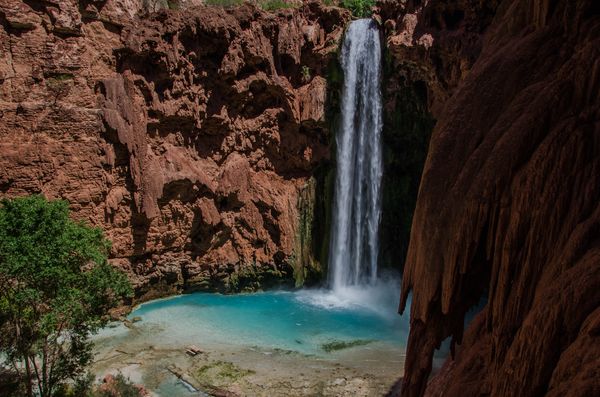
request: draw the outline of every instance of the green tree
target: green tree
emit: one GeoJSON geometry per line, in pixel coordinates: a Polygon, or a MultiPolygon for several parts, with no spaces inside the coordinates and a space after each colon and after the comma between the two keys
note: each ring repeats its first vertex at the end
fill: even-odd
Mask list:
{"type": "Polygon", "coordinates": [[[47,201],[42,195],[0,200],[0,351],[5,359],[26,381],[27,394],[31,396],[49,397],[66,381],[81,377],[92,358],[92,344],[88,337],[106,323],[108,310],[118,304],[123,297],[131,295],[132,289],[125,275],[109,265],[106,258],[111,244],[104,237],[101,230],[70,219],[68,205],[65,201],[47,201]]]}

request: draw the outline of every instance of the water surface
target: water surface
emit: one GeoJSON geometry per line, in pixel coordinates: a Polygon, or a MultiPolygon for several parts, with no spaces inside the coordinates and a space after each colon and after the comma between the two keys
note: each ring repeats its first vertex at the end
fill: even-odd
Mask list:
{"type": "Polygon", "coordinates": [[[406,340],[407,327],[400,316],[395,313],[396,299],[388,302],[384,293],[372,289],[349,289],[346,294],[333,294],[327,291],[301,291],[293,292],[283,291],[230,295],[210,293],[195,293],[149,302],[141,305],[130,314],[129,319],[142,319],[136,323],[146,335],[140,335],[141,339],[152,338],[163,346],[178,346],[188,344],[222,344],[297,351],[306,354],[328,354],[324,346],[333,342],[381,342],[401,348],[406,340]]]}

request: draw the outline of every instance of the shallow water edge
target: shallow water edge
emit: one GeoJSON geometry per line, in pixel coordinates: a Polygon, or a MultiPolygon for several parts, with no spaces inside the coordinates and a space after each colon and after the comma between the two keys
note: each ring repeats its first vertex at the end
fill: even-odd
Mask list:
{"type": "MultiPolygon", "coordinates": [[[[93,369],[96,374],[122,372],[133,381],[145,385],[155,396],[198,396],[200,391],[212,394],[283,396],[293,395],[384,395],[403,373],[404,351],[403,341],[407,331],[402,318],[395,313],[396,305],[394,287],[388,293],[368,294],[371,300],[348,290],[345,296],[334,296],[323,290],[280,291],[241,295],[196,294],[175,296],[138,305],[129,316],[129,324],[114,323],[95,337],[97,357],[93,369]],[[190,345],[195,345],[201,352],[195,355],[185,353],[190,345]]],[[[386,291],[380,284],[379,291],[386,291]]]]}

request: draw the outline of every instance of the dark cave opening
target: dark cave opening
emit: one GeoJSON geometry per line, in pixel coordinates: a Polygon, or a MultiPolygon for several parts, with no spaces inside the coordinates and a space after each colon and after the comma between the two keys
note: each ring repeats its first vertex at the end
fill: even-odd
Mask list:
{"type": "Polygon", "coordinates": [[[395,268],[402,271],[408,247],[413,216],[422,172],[428,148],[430,136],[435,123],[427,107],[428,96],[426,83],[421,80],[411,81],[405,77],[388,61],[383,67],[383,83],[384,122],[382,134],[384,170],[382,184],[382,215],[380,225],[380,251],[379,262],[381,267],[395,268]]]}

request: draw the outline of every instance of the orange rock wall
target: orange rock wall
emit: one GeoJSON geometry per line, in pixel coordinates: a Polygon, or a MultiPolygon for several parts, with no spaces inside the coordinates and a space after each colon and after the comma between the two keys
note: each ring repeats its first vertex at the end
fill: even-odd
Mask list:
{"type": "Polygon", "coordinates": [[[299,242],[300,196],[314,184],[309,182],[316,167],[328,162],[331,135],[326,117],[326,67],[334,56],[349,13],[314,3],[295,9],[268,14],[251,6],[229,9],[201,6],[143,16],[141,2],[116,0],[90,1],[0,0],[0,195],[7,197],[34,193],[69,200],[74,216],[104,229],[112,244],[111,262],[129,272],[140,295],[148,297],[187,288],[255,288],[243,283],[271,279],[292,279],[292,272],[303,273],[298,252],[308,251],[299,242]]]}

